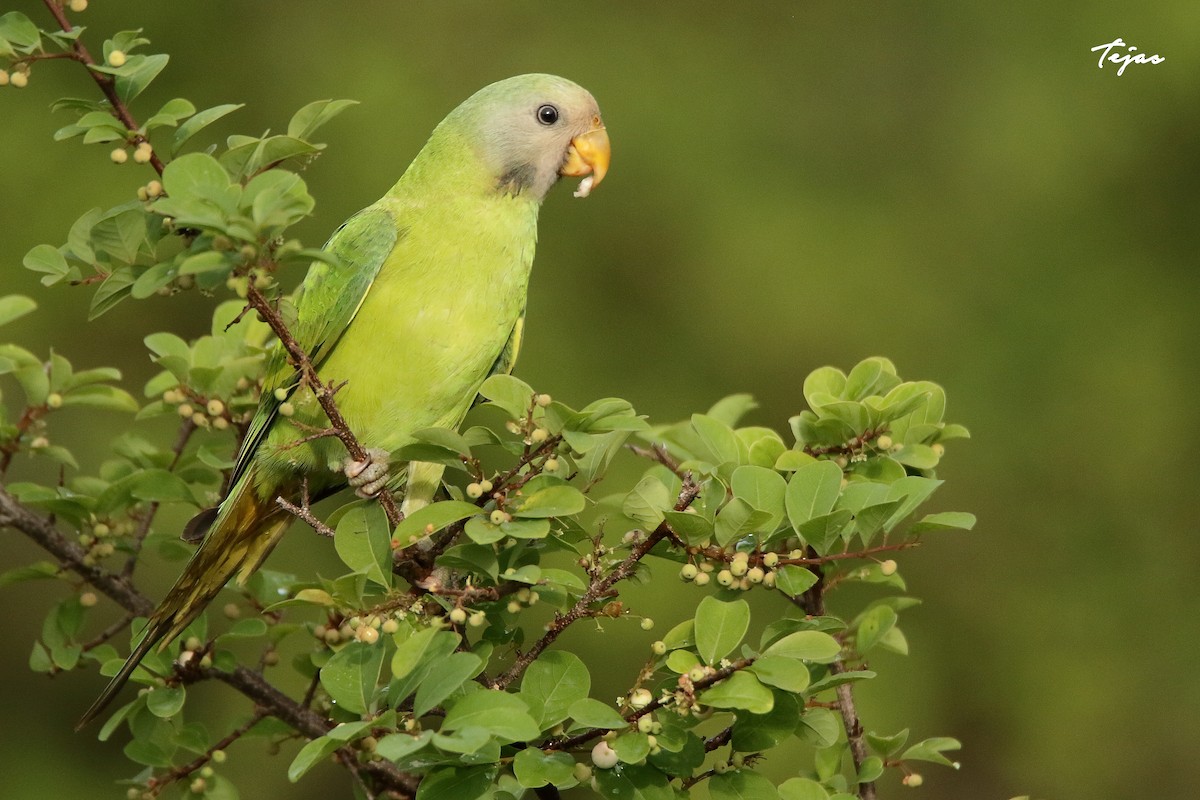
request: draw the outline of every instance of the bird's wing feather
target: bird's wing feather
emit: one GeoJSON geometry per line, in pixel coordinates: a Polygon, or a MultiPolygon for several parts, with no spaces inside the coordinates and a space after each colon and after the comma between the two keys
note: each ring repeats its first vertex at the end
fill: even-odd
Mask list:
{"type": "MultiPolygon", "coordinates": [[[[386,208],[372,206],[354,215],[334,232],[324,249],[334,257],[334,263],[318,262],[311,267],[296,296],[297,319],[291,334],[317,367],[328,357],[360,308],[370,288],[403,233],[392,215],[386,208]]],[[[229,485],[235,485],[248,468],[258,448],[277,416],[279,407],[298,386],[298,373],[289,363],[283,347],[278,345],[271,355],[266,368],[260,404],[251,422],[235,463],[229,485]],[[284,389],[284,399],[277,398],[275,391],[284,389]]]]}

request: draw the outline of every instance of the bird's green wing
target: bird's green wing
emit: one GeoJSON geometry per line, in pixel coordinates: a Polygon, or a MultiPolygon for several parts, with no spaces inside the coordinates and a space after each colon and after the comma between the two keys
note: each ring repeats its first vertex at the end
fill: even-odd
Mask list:
{"type": "MultiPolygon", "coordinates": [[[[295,298],[296,318],[292,332],[297,342],[318,367],[332,351],[358,311],[384,263],[402,234],[393,215],[384,208],[372,206],[354,215],[334,232],[324,249],[334,257],[335,263],[317,262],[311,266],[295,298]]],[[[278,345],[271,355],[266,368],[260,403],[236,459],[229,485],[235,485],[252,462],[255,452],[276,418],[280,404],[288,398],[298,385],[298,372],[290,365],[283,347],[278,345]]]]}
{"type": "Polygon", "coordinates": [[[525,310],[523,309],[516,321],[504,348],[489,372],[489,376],[497,374],[511,374],[518,357],[523,337],[525,322],[525,310]]]}

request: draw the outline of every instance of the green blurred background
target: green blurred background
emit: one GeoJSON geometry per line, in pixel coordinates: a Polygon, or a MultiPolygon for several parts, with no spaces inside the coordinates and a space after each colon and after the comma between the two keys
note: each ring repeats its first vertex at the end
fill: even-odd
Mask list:
{"type": "MultiPolygon", "coordinates": [[[[526,71],[555,71],[588,86],[600,101],[615,146],[611,177],[585,202],[560,186],[545,204],[520,376],[571,404],[618,394],[660,422],[683,417],[736,390],[760,399],[753,421],[782,427],[801,407],[800,381],[812,368],[886,354],[908,379],[932,378],[948,388],[951,418],[970,426],[975,439],[951,447],[935,509],[976,511],[976,533],[936,539],[900,558],[912,591],[926,603],[905,617],[912,657],[878,657],[882,678],[861,690],[860,712],[869,728],[962,738],[961,772],[927,768],[924,798],[1195,797],[1200,696],[1197,680],[1196,394],[1200,135],[1200,8],[1191,0],[1120,2],[660,4],[438,3],[93,3],[81,19],[93,52],[111,32],[140,25],[172,64],[133,111],[140,118],[174,95],[207,105],[248,103],[208,136],[282,128],[293,110],[312,99],[347,96],[363,102],[321,132],[330,149],[305,175],[319,208],[298,233],[311,244],[387,189],[447,110],[488,81],[526,71]],[[1120,36],[1166,63],[1099,70],[1090,48],[1120,36]]],[[[53,346],[82,366],[117,363],[135,391],[154,372],[140,341],[151,330],[203,333],[211,306],[161,299],[124,305],[97,323],[85,323],[87,291],[43,288],[19,263],[32,245],[63,242],[68,225],[87,208],[122,201],[150,177],[146,169],[110,164],[106,147],[50,142],[68,116],[48,113],[52,99],[96,94],[78,66],[53,62],[36,65],[28,89],[0,89],[0,291],[34,295],[44,311],[3,331],[38,352],[53,346]]],[[[101,683],[94,672],[49,679],[29,673],[25,658],[52,598],[36,583],[5,590],[3,791],[7,799],[123,796],[110,782],[132,771],[116,749],[70,729],[101,683]]],[[[349,797],[338,770],[316,771],[294,788],[284,782],[285,757],[263,764],[254,743],[228,764],[245,797],[349,797]]],[[[114,431],[63,414],[94,465],[114,431]]],[[[613,687],[641,661],[648,638],[638,633],[626,654],[610,653],[613,687]]],[[[35,549],[7,531],[0,568],[34,559],[35,549]]],[[[329,558],[321,542],[278,558],[329,558]]],[[[6,6],[47,22],[41,5],[26,0],[6,6]]],[[[688,613],[662,608],[660,626],[688,613]]],[[[891,777],[883,796],[907,796],[891,777]]]]}

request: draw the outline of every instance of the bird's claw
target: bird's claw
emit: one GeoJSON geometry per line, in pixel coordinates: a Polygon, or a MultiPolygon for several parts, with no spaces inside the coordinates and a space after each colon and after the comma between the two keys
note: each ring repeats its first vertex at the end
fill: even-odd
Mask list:
{"type": "Polygon", "coordinates": [[[377,448],[367,449],[364,460],[349,458],[343,463],[343,471],[349,483],[359,497],[370,499],[376,497],[386,485],[389,476],[390,454],[385,450],[377,448]]]}

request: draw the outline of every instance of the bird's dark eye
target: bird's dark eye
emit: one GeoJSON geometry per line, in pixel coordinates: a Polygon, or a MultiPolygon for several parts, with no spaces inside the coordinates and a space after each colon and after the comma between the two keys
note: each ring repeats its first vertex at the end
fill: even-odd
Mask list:
{"type": "Polygon", "coordinates": [[[559,118],[559,111],[554,105],[546,104],[538,108],[536,114],[538,120],[541,124],[549,126],[555,124],[559,118]]]}

